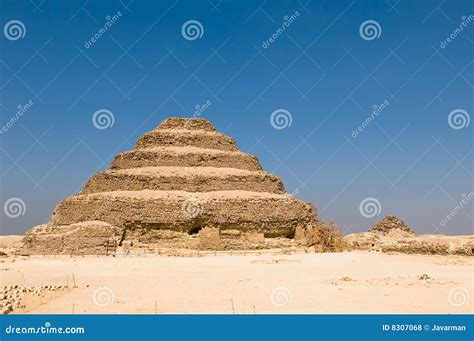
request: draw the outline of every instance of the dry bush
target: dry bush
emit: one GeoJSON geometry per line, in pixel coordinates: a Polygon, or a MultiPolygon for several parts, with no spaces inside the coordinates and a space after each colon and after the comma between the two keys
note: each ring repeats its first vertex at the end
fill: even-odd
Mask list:
{"type": "Polygon", "coordinates": [[[333,221],[326,222],[322,221],[319,221],[313,226],[310,241],[312,245],[315,245],[315,249],[322,252],[336,252],[344,250],[344,244],[342,232],[340,227],[333,221]]]}

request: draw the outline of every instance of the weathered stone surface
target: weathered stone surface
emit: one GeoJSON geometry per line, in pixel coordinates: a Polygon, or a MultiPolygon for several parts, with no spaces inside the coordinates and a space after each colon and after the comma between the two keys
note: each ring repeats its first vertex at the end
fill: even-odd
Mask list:
{"type": "Polygon", "coordinates": [[[99,173],[91,178],[86,184],[82,193],[95,193],[99,192],[127,190],[133,191],[145,189],[167,191],[179,190],[191,192],[201,192],[235,190],[276,193],[281,194],[285,193],[283,183],[279,177],[260,171],[251,171],[229,168],[199,167],[145,167],[141,168],[118,170],[110,170],[105,172],[99,173]]]}
{"type": "Polygon", "coordinates": [[[265,238],[264,233],[258,232],[252,232],[247,234],[247,239],[250,243],[261,244],[265,243],[265,238]]]}
{"type": "Polygon", "coordinates": [[[116,157],[112,163],[111,169],[120,169],[159,166],[190,167],[222,167],[258,171],[262,169],[256,157],[251,155],[236,151],[231,152],[221,150],[192,147],[151,147],[149,148],[135,149],[121,153],[116,157]]]}
{"type": "Polygon", "coordinates": [[[199,249],[204,250],[221,250],[223,247],[220,236],[219,228],[205,227],[199,232],[199,249]]]}
{"type": "Polygon", "coordinates": [[[158,125],[157,130],[167,129],[188,130],[203,130],[215,132],[217,130],[213,126],[208,120],[201,118],[190,119],[176,118],[169,118],[164,120],[158,125]]]}
{"type": "Polygon", "coordinates": [[[146,252],[154,252],[161,247],[225,250],[235,249],[287,247],[292,245],[296,227],[308,230],[316,221],[316,211],[312,204],[308,204],[286,194],[280,178],[262,171],[259,162],[254,156],[239,152],[233,139],[216,131],[209,121],[202,119],[188,119],[172,118],[164,121],[154,130],[141,136],[134,149],[118,155],[113,162],[111,168],[92,177],[81,192],[65,200],[58,205],[47,225],[32,229],[24,238],[21,252],[32,254],[106,254],[113,251],[129,253],[138,248],[146,252]]]}
{"type": "Polygon", "coordinates": [[[367,232],[350,234],[344,237],[344,241],[349,249],[366,250],[384,252],[396,252],[414,254],[471,255],[470,256],[474,255],[474,236],[470,235],[464,236],[424,235],[417,235],[401,220],[394,216],[387,216],[376,224],[367,232]]]}
{"type": "Polygon", "coordinates": [[[405,232],[408,234],[414,235],[413,231],[407,226],[405,222],[397,217],[392,215],[388,215],[374,225],[369,231],[370,232],[380,233],[385,235],[392,232],[405,232]]]}
{"type": "Polygon", "coordinates": [[[269,237],[293,237],[295,227],[299,224],[311,224],[315,214],[313,206],[285,195],[257,192],[233,191],[219,191],[199,193],[193,193],[181,191],[161,191],[143,190],[141,191],[123,191],[96,193],[74,196],[62,202],[55,211],[50,221],[51,225],[67,225],[94,219],[103,221],[115,226],[123,226],[137,224],[141,224],[154,229],[166,229],[189,233],[195,226],[210,226],[225,229],[238,229],[242,231],[260,231],[269,237]]]}
{"type": "Polygon", "coordinates": [[[307,231],[300,226],[297,226],[295,230],[295,234],[294,238],[297,243],[301,245],[306,246],[310,244],[309,237],[307,234],[307,231]]]}
{"type": "Polygon", "coordinates": [[[86,221],[64,226],[40,225],[32,229],[25,235],[21,252],[24,254],[90,254],[104,255],[109,254],[114,250],[120,239],[120,233],[119,229],[109,224],[99,221],[86,221]]]}
{"type": "Polygon", "coordinates": [[[201,148],[222,150],[231,151],[237,151],[237,147],[234,139],[220,133],[201,130],[184,130],[164,129],[162,130],[158,129],[145,134],[141,137],[139,139],[136,144],[136,148],[144,148],[158,146],[189,146],[201,148]]]}

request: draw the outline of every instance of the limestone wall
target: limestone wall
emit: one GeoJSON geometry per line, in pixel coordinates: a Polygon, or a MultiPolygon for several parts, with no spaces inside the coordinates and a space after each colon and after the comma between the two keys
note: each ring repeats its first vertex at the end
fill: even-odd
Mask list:
{"type": "Polygon", "coordinates": [[[115,226],[123,226],[129,222],[146,222],[151,227],[158,229],[168,229],[183,232],[189,231],[195,227],[210,226],[217,227],[221,229],[238,229],[244,231],[256,231],[264,233],[266,237],[293,236],[297,224],[310,224],[314,216],[314,211],[312,206],[288,196],[253,192],[239,192],[240,196],[232,192],[195,193],[191,196],[186,192],[177,193],[173,191],[169,192],[141,191],[101,193],[75,196],[64,201],[57,207],[49,224],[56,225],[67,225],[90,220],[100,220],[115,226]]]}
{"type": "Polygon", "coordinates": [[[98,192],[126,190],[135,191],[144,189],[166,191],[179,190],[191,192],[206,192],[215,191],[238,190],[284,194],[285,192],[283,184],[280,178],[263,172],[256,172],[232,169],[218,168],[207,167],[206,171],[201,173],[202,167],[154,167],[145,169],[144,168],[102,172],[92,177],[86,184],[82,193],[94,193],[98,192]]]}
{"type": "Polygon", "coordinates": [[[148,148],[136,149],[119,154],[114,160],[111,167],[113,169],[118,169],[135,168],[153,166],[171,166],[194,167],[221,167],[251,170],[257,171],[262,169],[256,157],[255,156],[239,152],[232,152],[219,150],[191,147],[152,147],[148,148]]]}
{"type": "Polygon", "coordinates": [[[177,130],[168,129],[166,130],[157,130],[147,133],[140,137],[136,144],[135,148],[143,148],[161,146],[189,146],[201,148],[213,149],[231,151],[237,151],[236,143],[233,139],[223,134],[205,131],[177,130]]]}

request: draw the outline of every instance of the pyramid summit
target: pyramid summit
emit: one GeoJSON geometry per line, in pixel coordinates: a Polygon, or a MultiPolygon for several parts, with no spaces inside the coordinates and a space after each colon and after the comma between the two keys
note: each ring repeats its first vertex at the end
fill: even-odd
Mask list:
{"type": "Polygon", "coordinates": [[[393,231],[399,231],[414,235],[413,231],[409,228],[405,222],[399,218],[393,215],[388,215],[379,221],[370,228],[368,232],[373,232],[378,233],[387,234],[393,231]]]}
{"type": "Polygon", "coordinates": [[[297,229],[309,230],[316,223],[316,211],[312,204],[306,203],[287,194],[281,179],[277,176],[264,172],[256,157],[239,151],[234,139],[218,132],[207,119],[168,118],[160,123],[157,128],[141,136],[133,149],[117,155],[108,169],[91,177],[80,192],[66,199],[58,205],[48,223],[31,229],[24,237],[22,252],[32,254],[104,254],[124,248],[128,250],[138,248],[149,252],[161,248],[224,249],[244,249],[277,247],[286,243],[290,245],[297,229]]]}

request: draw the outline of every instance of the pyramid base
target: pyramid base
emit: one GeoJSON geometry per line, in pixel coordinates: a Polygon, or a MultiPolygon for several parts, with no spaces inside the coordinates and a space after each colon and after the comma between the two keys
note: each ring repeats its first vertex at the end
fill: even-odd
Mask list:
{"type": "Polygon", "coordinates": [[[111,225],[101,221],[89,221],[69,225],[61,226],[39,225],[28,231],[23,240],[18,253],[24,255],[54,255],[58,254],[71,255],[83,255],[87,254],[100,255],[108,255],[115,251],[121,236],[121,231],[117,228],[111,225]]]}
{"type": "Polygon", "coordinates": [[[242,232],[261,232],[268,238],[282,237],[293,238],[296,226],[305,227],[315,222],[315,216],[314,207],[290,196],[258,192],[230,191],[199,193],[192,193],[181,191],[144,191],[126,191],[88,194],[74,196],[62,202],[55,211],[49,225],[58,226],[69,225],[87,221],[99,220],[122,229],[140,229],[144,231],[158,230],[165,231],[186,233],[191,235],[205,227],[213,227],[222,230],[238,230],[242,232]]]}
{"type": "Polygon", "coordinates": [[[103,255],[126,254],[161,254],[161,249],[176,250],[180,249],[213,251],[236,250],[256,250],[289,248],[297,245],[294,239],[281,237],[277,238],[265,238],[264,233],[252,232],[244,232],[237,230],[222,230],[211,227],[206,227],[192,234],[169,230],[134,228],[123,230],[101,221],[89,221],[80,223],[60,226],[42,225],[33,228],[25,235],[22,244],[17,253],[23,255],[103,255]]]}

